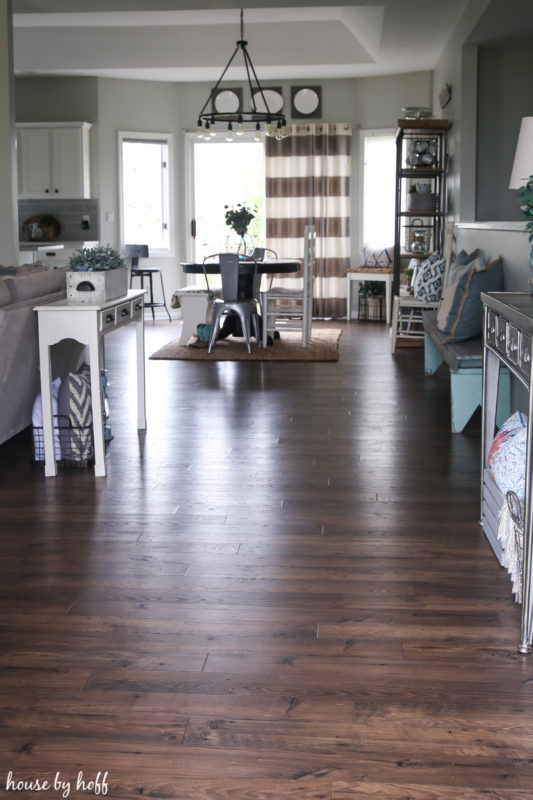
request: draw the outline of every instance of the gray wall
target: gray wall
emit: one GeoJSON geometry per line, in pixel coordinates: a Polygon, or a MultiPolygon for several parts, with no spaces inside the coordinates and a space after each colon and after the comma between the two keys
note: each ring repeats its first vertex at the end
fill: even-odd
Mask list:
{"type": "MultiPolygon", "coordinates": [[[[118,155],[117,131],[158,132],[171,133],[173,139],[175,236],[174,251],[170,258],[153,261],[163,272],[167,297],[184,282],[178,264],[187,257],[189,227],[185,216],[186,196],[185,130],[195,130],[198,112],[208,96],[213,84],[204,82],[178,83],[87,78],[26,77],[16,79],[16,121],[87,121],[93,124],[91,131],[91,176],[92,196],[99,199],[101,241],[115,245],[119,242],[118,155]]],[[[427,71],[385,77],[314,81],[322,87],[322,120],[353,123],[354,127],[352,168],[352,255],[354,263],[358,261],[359,168],[359,142],[358,129],[394,128],[403,106],[431,104],[432,75],[427,71]]],[[[290,86],[310,83],[303,81],[265,81],[264,85],[281,86],[285,100],[285,111],[290,111],[290,86]]],[[[244,97],[249,103],[248,90],[245,86],[244,97]]]]}
{"type": "Polygon", "coordinates": [[[452,219],[475,219],[476,155],[477,101],[477,46],[464,44],[481,14],[489,4],[489,0],[471,0],[458,25],[449,40],[434,70],[433,99],[433,109],[436,116],[443,116],[451,121],[452,126],[448,139],[449,162],[448,179],[449,212],[452,219]],[[452,101],[441,111],[439,101],[439,93],[446,84],[450,84],[452,91],[452,101]]]}
{"type": "Polygon", "coordinates": [[[508,189],[521,118],[533,115],[533,84],[529,77],[533,74],[533,49],[523,50],[507,50],[481,47],[479,51],[477,160],[477,217],[478,221],[493,220],[522,220],[517,200],[517,190],[508,189]]]}

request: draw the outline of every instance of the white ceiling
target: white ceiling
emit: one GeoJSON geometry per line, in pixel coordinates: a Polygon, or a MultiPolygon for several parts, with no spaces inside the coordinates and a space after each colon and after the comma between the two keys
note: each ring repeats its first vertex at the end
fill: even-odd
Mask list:
{"type": "MultiPolygon", "coordinates": [[[[86,75],[173,81],[217,80],[240,37],[240,5],[229,0],[92,0],[13,0],[14,18],[14,58],[16,74],[86,75]]],[[[346,0],[336,0],[335,5],[318,5],[315,0],[268,0],[268,8],[260,4],[266,0],[247,0],[244,16],[244,36],[260,79],[319,79],[370,76],[432,69],[470,0],[362,0],[357,6],[346,0]]],[[[245,75],[239,58],[239,67],[228,72],[227,79],[243,79],[245,75]]]]}

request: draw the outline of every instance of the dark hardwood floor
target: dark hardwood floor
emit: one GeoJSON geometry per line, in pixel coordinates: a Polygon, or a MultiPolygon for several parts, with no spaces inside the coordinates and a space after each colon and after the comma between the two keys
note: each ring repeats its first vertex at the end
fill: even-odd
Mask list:
{"type": "MultiPolygon", "coordinates": [[[[69,783],[71,798],[94,796],[105,789],[112,800],[170,798],[177,800],[531,800],[533,795],[533,657],[518,655],[519,609],[512,600],[508,575],[497,564],[479,526],[479,417],[461,435],[450,434],[447,374],[424,378],[421,349],[403,349],[393,358],[385,325],[343,323],[338,364],[148,362],[148,431],[139,437],[136,430],[133,326],[114,333],[106,341],[113,440],[107,456],[108,477],[96,479],[90,470],[64,470],[53,480],[32,465],[28,431],[0,447],[1,554],[0,629],[0,797],[59,799],[69,783]],[[15,784],[50,780],[48,792],[15,784]]],[[[147,355],[178,334],[178,324],[146,322],[147,355]]]]}

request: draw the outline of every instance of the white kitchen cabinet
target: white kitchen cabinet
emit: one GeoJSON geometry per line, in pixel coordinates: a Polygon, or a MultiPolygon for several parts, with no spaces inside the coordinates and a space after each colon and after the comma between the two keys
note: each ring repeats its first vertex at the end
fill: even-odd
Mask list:
{"type": "Polygon", "coordinates": [[[17,127],[19,198],[90,198],[89,146],[90,123],[20,123],[17,127]]]}

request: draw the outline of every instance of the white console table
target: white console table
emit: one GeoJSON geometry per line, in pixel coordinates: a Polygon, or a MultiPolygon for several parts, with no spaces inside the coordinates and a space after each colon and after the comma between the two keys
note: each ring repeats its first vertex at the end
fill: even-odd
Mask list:
{"type": "Polygon", "coordinates": [[[385,283],[386,309],[386,323],[391,324],[392,298],[393,268],[369,268],[359,267],[347,270],[347,320],[351,321],[352,309],[351,284],[355,281],[358,292],[361,283],[367,281],[376,281],[385,283]]]}
{"type": "Polygon", "coordinates": [[[497,556],[501,560],[496,539],[498,506],[506,500],[492,481],[488,467],[488,455],[495,431],[500,366],[505,366],[528,391],[528,420],[525,492],[523,515],[524,520],[523,543],[521,635],[518,650],[522,653],[531,653],[533,640],[533,503],[533,393],[532,388],[533,358],[533,296],[528,293],[481,293],[481,299],[484,305],[483,388],[481,496],[481,512],[484,531],[497,556]]]}
{"type": "Polygon", "coordinates": [[[84,304],[68,303],[64,300],[35,307],[38,317],[40,373],[43,419],[43,427],[46,476],[57,476],[57,467],[55,453],[51,385],[51,370],[50,347],[62,340],[70,338],[88,346],[91,383],[94,452],[95,462],[94,471],[96,476],[106,476],[103,408],[104,408],[100,375],[105,363],[104,356],[104,335],[134,321],[137,329],[136,343],[137,349],[137,393],[138,429],[146,429],[145,400],[145,386],[144,321],[143,314],[145,290],[130,290],[127,295],[98,304],[84,304]]]}

